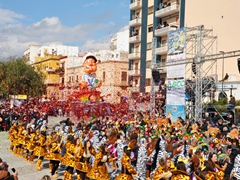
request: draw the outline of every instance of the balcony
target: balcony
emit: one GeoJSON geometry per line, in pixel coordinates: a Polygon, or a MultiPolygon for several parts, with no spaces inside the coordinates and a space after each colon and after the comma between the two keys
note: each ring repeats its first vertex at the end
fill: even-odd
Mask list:
{"type": "Polygon", "coordinates": [[[180,8],[179,4],[174,4],[168,7],[164,8],[163,8],[155,12],[155,16],[158,18],[160,18],[176,13],[178,13],[180,8]]]}
{"type": "Polygon", "coordinates": [[[58,84],[60,83],[54,80],[45,80],[44,84],[58,84]]]}
{"type": "Polygon", "coordinates": [[[135,60],[140,59],[140,53],[138,52],[132,52],[134,53],[130,53],[128,56],[128,59],[135,60]]]}
{"type": "Polygon", "coordinates": [[[140,76],[140,70],[129,70],[128,73],[129,76],[140,76]]]}
{"type": "Polygon", "coordinates": [[[139,43],[141,40],[141,36],[140,35],[136,35],[129,38],[129,43],[139,43]]]}
{"type": "Polygon", "coordinates": [[[129,22],[129,26],[136,27],[136,26],[140,26],[141,24],[141,18],[135,18],[137,19],[133,19],[129,22]]]}
{"type": "Polygon", "coordinates": [[[167,53],[168,49],[168,45],[164,45],[164,46],[159,47],[155,49],[155,53],[158,55],[168,54],[167,53]]]}
{"type": "Polygon", "coordinates": [[[179,27],[176,25],[171,25],[169,26],[163,27],[159,29],[156,29],[155,31],[155,35],[158,36],[164,36],[168,34],[168,32],[173,31],[171,30],[175,30],[179,27]]]}
{"type": "Polygon", "coordinates": [[[128,86],[128,82],[126,81],[121,81],[119,84],[119,86],[128,86]]]}
{"type": "Polygon", "coordinates": [[[55,68],[49,67],[50,68],[45,68],[46,72],[55,72],[57,70],[55,68]]]}
{"type": "Polygon", "coordinates": [[[136,1],[130,4],[130,7],[129,5],[130,10],[136,10],[141,8],[142,6],[142,4],[140,0],[136,0],[136,1]]]}
{"type": "Polygon", "coordinates": [[[127,91],[134,92],[140,92],[140,87],[129,87],[128,86],[127,91]]]}

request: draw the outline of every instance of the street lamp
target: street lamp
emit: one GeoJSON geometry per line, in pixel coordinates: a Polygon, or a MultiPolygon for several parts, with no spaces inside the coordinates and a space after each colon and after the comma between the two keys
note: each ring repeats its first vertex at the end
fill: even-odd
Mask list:
{"type": "Polygon", "coordinates": [[[224,75],[224,53],[226,52],[222,51],[219,51],[219,53],[223,55],[222,66],[222,96],[224,93],[223,94],[223,89],[224,75]]]}

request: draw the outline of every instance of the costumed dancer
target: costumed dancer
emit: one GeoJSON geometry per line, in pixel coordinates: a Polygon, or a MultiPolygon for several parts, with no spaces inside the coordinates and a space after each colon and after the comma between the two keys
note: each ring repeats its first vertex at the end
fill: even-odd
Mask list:
{"type": "Polygon", "coordinates": [[[163,178],[164,179],[170,179],[172,175],[171,170],[170,172],[171,160],[170,158],[163,159],[165,158],[161,158],[159,162],[158,168],[156,170],[152,175],[152,179],[155,180],[159,180],[163,178]]]}
{"type": "Polygon", "coordinates": [[[46,159],[50,160],[50,163],[48,164],[51,164],[51,170],[50,168],[51,172],[51,178],[57,178],[58,176],[56,172],[59,166],[59,164],[61,160],[62,157],[60,152],[61,148],[60,150],[61,141],[60,137],[57,132],[52,132],[52,135],[51,144],[49,148],[48,152],[45,157],[46,159]]]}
{"type": "Polygon", "coordinates": [[[44,127],[40,129],[40,133],[38,137],[39,139],[37,141],[37,146],[35,147],[33,155],[36,156],[38,156],[38,159],[36,165],[36,169],[40,171],[42,169],[42,165],[41,164],[43,160],[45,155],[46,155],[46,128],[44,127]]]}
{"type": "Polygon", "coordinates": [[[94,161],[94,164],[91,170],[87,173],[87,177],[93,180],[109,180],[110,178],[108,174],[107,168],[105,163],[111,160],[108,159],[108,148],[106,144],[102,144],[99,148],[99,152],[96,153],[94,161]]]}
{"type": "Polygon", "coordinates": [[[138,151],[137,163],[136,167],[138,172],[139,172],[137,176],[136,180],[146,180],[146,165],[148,161],[149,157],[148,159],[147,152],[147,140],[145,138],[141,138],[140,141],[140,147],[138,151]]]}
{"type": "Polygon", "coordinates": [[[29,159],[28,159],[31,164],[34,164],[34,150],[36,146],[38,138],[39,133],[39,129],[36,129],[32,130],[32,131],[30,135],[30,139],[27,145],[27,147],[26,147],[29,153],[29,159]]]}
{"type": "Polygon", "coordinates": [[[84,142],[84,147],[80,148],[78,154],[79,152],[79,161],[76,161],[75,164],[75,168],[77,171],[77,179],[80,180],[80,179],[82,180],[86,179],[86,174],[91,170],[91,166],[90,159],[93,154],[93,157],[96,153],[95,150],[92,146],[92,144],[90,140],[88,140],[84,142]]]}
{"type": "Polygon", "coordinates": [[[136,177],[137,173],[137,172],[133,166],[131,164],[131,157],[130,159],[131,154],[131,150],[130,143],[129,145],[124,147],[124,155],[123,155],[121,163],[122,165],[121,173],[117,176],[116,180],[132,180],[136,177]]]}
{"type": "Polygon", "coordinates": [[[15,138],[14,134],[17,134],[17,128],[16,130],[17,124],[18,123],[13,123],[8,132],[9,134],[8,140],[12,141],[11,142],[9,150],[10,151],[12,152],[14,148],[14,142],[15,138]]]}
{"type": "Polygon", "coordinates": [[[75,166],[74,155],[75,151],[74,136],[70,135],[68,135],[67,141],[65,145],[66,151],[65,155],[64,156],[61,161],[61,164],[67,166],[66,170],[65,170],[63,179],[66,180],[71,180],[73,175],[73,171],[75,166]]]}

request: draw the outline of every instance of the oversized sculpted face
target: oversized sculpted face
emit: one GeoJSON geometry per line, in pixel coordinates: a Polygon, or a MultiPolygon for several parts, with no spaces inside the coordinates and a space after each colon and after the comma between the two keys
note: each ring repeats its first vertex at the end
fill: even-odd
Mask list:
{"type": "Polygon", "coordinates": [[[91,74],[96,72],[97,70],[97,63],[96,63],[94,58],[90,56],[91,57],[89,57],[85,60],[83,64],[84,68],[84,72],[87,74],[91,74]]]}

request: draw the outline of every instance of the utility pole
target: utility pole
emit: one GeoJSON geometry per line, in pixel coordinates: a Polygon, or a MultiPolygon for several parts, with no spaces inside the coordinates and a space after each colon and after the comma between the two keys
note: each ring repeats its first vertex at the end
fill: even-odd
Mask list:
{"type": "Polygon", "coordinates": [[[151,87],[150,102],[150,113],[153,118],[155,111],[155,90],[154,88],[155,84],[152,74],[153,71],[157,69],[155,69],[156,59],[156,53],[155,55],[156,43],[157,42],[156,38],[153,38],[152,43],[152,54],[151,69],[151,87]]]}

